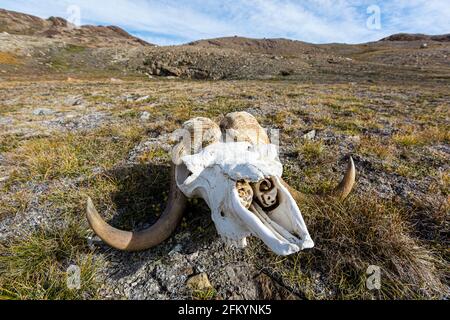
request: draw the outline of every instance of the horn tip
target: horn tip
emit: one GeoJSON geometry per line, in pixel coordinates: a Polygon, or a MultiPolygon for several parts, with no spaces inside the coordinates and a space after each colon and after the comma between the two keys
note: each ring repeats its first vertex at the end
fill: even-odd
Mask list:
{"type": "Polygon", "coordinates": [[[352,156],[350,154],[349,159],[349,161],[352,167],[356,166],[354,164],[354,160],[352,156]]]}
{"type": "Polygon", "coordinates": [[[92,200],[89,196],[87,199],[86,206],[86,212],[89,222],[91,222],[92,218],[98,216],[98,213],[92,200]]]}
{"type": "Polygon", "coordinates": [[[353,158],[351,157],[353,156],[349,156],[349,162],[348,166],[352,176],[352,180],[354,180],[356,175],[356,170],[353,158]]]}
{"type": "Polygon", "coordinates": [[[341,182],[336,189],[336,193],[340,199],[344,199],[349,195],[352,190],[355,183],[356,177],[356,170],[354,162],[352,156],[349,156],[349,160],[348,162],[346,171],[343,178],[341,182]]]}

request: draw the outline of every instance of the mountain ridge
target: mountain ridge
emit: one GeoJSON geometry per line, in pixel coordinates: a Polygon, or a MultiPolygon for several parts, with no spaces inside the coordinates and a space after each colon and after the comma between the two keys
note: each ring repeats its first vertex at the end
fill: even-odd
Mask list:
{"type": "Polygon", "coordinates": [[[257,39],[234,36],[194,41],[186,44],[169,46],[155,46],[133,36],[119,27],[85,25],[78,28],[62,18],[54,17],[43,19],[30,15],[0,9],[0,78],[11,78],[37,76],[60,77],[98,76],[115,77],[128,76],[167,77],[207,80],[240,79],[295,79],[301,81],[323,81],[329,79],[344,81],[374,81],[377,77],[384,81],[399,81],[415,79],[419,82],[426,78],[445,81],[450,73],[450,42],[446,41],[447,35],[434,36],[398,34],[378,41],[361,44],[313,44],[301,41],[281,38],[273,39],[257,39]]]}
{"type": "Polygon", "coordinates": [[[129,45],[144,46],[150,46],[154,45],[145,41],[130,34],[121,28],[116,26],[100,26],[88,25],[76,26],[63,18],[54,16],[44,19],[28,14],[2,9],[0,7],[0,32],[16,35],[35,36],[62,40],[76,44],[85,45],[95,47],[108,47],[116,45],[119,41],[129,45]]]}
{"type": "MultiPolygon", "coordinates": [[[[138,37],[131,35],[125,30],[117,26],[110,25],[106,26],[83,25],[78,27],[72,24],[63,18],[52,16],[47,19],[44,19],[30,14],[7,10],[0,8],[0,32],[5,32],[16,35],[22,35],[41,36],[51,38],[59,38],[67,40],[73,40],[98,47],[103,46],[112,46],[118,41],[122,40],[132,45],[155,46],[138,37]],[[112,43],[105,38],[113,39],[112,43]],[[83,37],[87,38],[83,42],[83,37]]],[[[320,51],[321,46],[333,45],[337,43],[315,44],[299,40],[284,38],[254,38],[239,36],[225,36],[221,37],[195,40],[178,46],[214,47],[221,48],[240,49],[248,52],[273,53],[277,53],[281,54],[295,50],[305,51],[312,50],[316,50],[320,51]]],[[[435,35],[402,33],[396,33],[374,42],[422,41],[450,42],[450,33],[446,34],[435,35]]]]}

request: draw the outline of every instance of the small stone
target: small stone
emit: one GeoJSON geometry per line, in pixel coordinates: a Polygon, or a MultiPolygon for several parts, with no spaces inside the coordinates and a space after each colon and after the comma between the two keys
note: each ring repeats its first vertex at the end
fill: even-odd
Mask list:
{"type": "Polygon", "coordinates": [[[8,125],[13,123],[13,119],[9,117],[0,117],[0,125],[8,125]]]}
{"type": "Polygon", "coordinates": [[[145,96],[140,97],[135,100],[137,102],[141,102],[146,100],[150,98],[151,97],[147,95],[145,96]]]}
{"type": "Polygon", "coordinates": [[[4,182],[8,180],[10,176],[3,176],[5,177],[0,177],[0,183],[4,182]]]}
{"type": "Polygon", "coordinates": [[[92,174],[96,175],[100,174],[105,170],[101,167],[94,167],[92,170],[92,174]]]}
{"type": "Polygon", "coordinates": [[[206,269],[204,266],[200,265],[196,265],[195,267],[197,272],[199,273],[203,273],[207,270],[206,269]]]}
{"type": "Polygon", "coordinates": [[[193,253],[188,256],[188,260],[192,262],[198,258],[199,256],[199,252],[197,251],[193,253]]]}
{"type": "Polygon", "coordinates": [[[46,115],[50,115],[55,113],[56,112],[50,109],[44,108],[38,108],[33,111],[33,115],[37,115],[39,116],[46,115]]]}
{"type": "Polygon", "coordinates": [[[359,135],[353,135],[355,136],[351,136],[346,139],[350,140],[348,141],[352,143],[359,144],[361,141],[361,139],[359,135]]]}
{"type": "Polygon", "coordinates": [[[202,273],[191,277],[187,280],[187,286],[192,289],[195,290],[205,290],[213,288],[210,282],[206,273],[202,273]]]}
{"type": "Polygon", "coordinates": [[[184,268],[183,268],[178,271],[178,275],[183,276],[181,275],[189,276],[193,274],[194,274],[194,268],[192,266],[188,266],[184,268]]]}
{"type": "Polygon", "coordinates": [[[236,276],[236,274],[234,270],[231,266],[227,266],[225,269],[225,273],[226,273],[229,279],[234,279],[236,276]]]}
{"type": "Polygon", "coordinates": [[[313,140],[316,136],[316,130],[313,130],[307,133],[303,136],[303,139],[308,140],[313,140]]]}
{"type": "Polygon", "coordinates": [[[113,83],[123,83],[124,81],[120,79],[112,78],[109,80],[113,83]]]}
{"type": "Polygon", "coordinates": [[[73,106],[77,106],[81,105],[83,101],[82,100],[80,97],[76,97],[77,96],[73,97],[69,97],[65,100],[65,104],[68,105],[73,106]]]}
{"type": "Polygon", "coordinates": [[[175,253],[180,253],[182,249],[182,245],[178,244],[169,252],[169,254],[167,255],[171,256],[177,254],[175,253]]]}
{"type": "Polygon", "coordinates": [[[144,121],[148,121],[149,120],[151,115],[150,114],[149,112],[145,111],[143,112],[142,113],[140,119],[144,121]]]}

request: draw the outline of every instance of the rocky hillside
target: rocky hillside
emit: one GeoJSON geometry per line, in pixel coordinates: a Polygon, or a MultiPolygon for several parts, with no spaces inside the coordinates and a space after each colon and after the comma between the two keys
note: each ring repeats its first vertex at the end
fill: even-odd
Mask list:
{"type": "Polygon", "coordinates": [[[165,78],[170,77],[206,80],[243,79],[282,79],[311,82],[335,81],[344,82],[374,82],[381,81],[402,82],[406,80],[420,82],[427,81],[446,82],[450,76],[450,43],[447,35],[435,36],[399,34],[376,42],[355,45],[341,44],[323,44],[319,45],[285,39],[251,39],[236,36],[196,41],[188,44],[175,46],[153,46],[130,35],[118,27],[105,27],[85,26],[75,28],[62,18],[50,18],[45,20],[32,16],[0,9],[0,79],[39,77],[59,78],[78,77],[126,77],[165,78]]]}
{"type": "Polygon", "coordinates": [[[109,47],[119,44],[139,45],[146,46],[150,44],[131,35],[119,27],[113,26],[95,26],[87,25],[78,27],[70,23],[65,19],[57,17],[51,17],[45,20],[38,17],[26,14],[0,9],[0,33],[4,32],[15,35],[22,35],[48,38],[61,40],[72,44],[99,47],[109,47]]]}
{"type": "Polygon", "coordinates": [[[382,39],[381,41],[430,41],[445,42],[449,42],[450,40],[450,34],[436,35],[414,34],[398,33],[400,34],[395,34],[388,37],[382,39]]]}
{"type": "Polygon", "coordinates": [[[204,48],[208,48],[231,49],[253,53],[258,53],[263,54],[274,55],[297,56],[302,54],[323,53],[325,50],[316,45],[304,42],[287,39],[256,39],[234,36],[236,37],[227,37],[205,40],[201,40],[189,43],[189,45],[204,48]]]}

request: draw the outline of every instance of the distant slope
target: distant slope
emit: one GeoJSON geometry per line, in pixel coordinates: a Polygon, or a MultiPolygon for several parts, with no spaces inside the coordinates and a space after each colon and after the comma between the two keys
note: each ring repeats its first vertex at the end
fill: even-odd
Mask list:
{"type": "Polygon", "coordinates": [[[42,19],[34,16],[0,9],[0,78],[16,78],[33,76],[60,77],[98,76],[103,77],[137,76],[156,77],[173,77],[193,79],[285,79],[301,81],[333,82],[378,81],[426,81],[447,82],[450,78],[450,46],[449,35],[434,36],[399,34],[378,41],[362,44],[312,44],[300,41],[284,39],[255,39],[236,36],[201,40],[182,45],[168,46],[154,46],[132,36],[118,27],[84,26],[77,28],[61,18],[42,19]]]}
{"type": "Polygon", "coordinates": [[[188,45],[198,47],[204,47],[224,49],[230,49],[239,50],[252,53],[268,54],[277,55],[296,56],[300,54],[317,53],[323,52],[323,49],[316,45],[300,41],[285,39],[257,39],[234,36],[236,37],[227,37],[203,40],[201,40],[189,43],[188,45]]]}
{"type": "Polygon", "coordinates": [[[446,42],[450,42],[450,34],[436,35],[415,34],[399,33],[400,34],[395,34],[385,38],[384,38],[379,41],[431,41],[446,42]]]}
{"type": "Polygon", "coordinates": [[[38,17],[26,14],[0,9],[0,33],[5,32],[10,34],[43,37],[60,40],[79,45],[95,47],[110,47],[119,44],[145,46],[152,45],[144,41],[131,35],[121,28],[114,26],[93,26],[87,25],[79,27],[73,25],[63,18],[51,17],[45,20],[38,17]]]}

